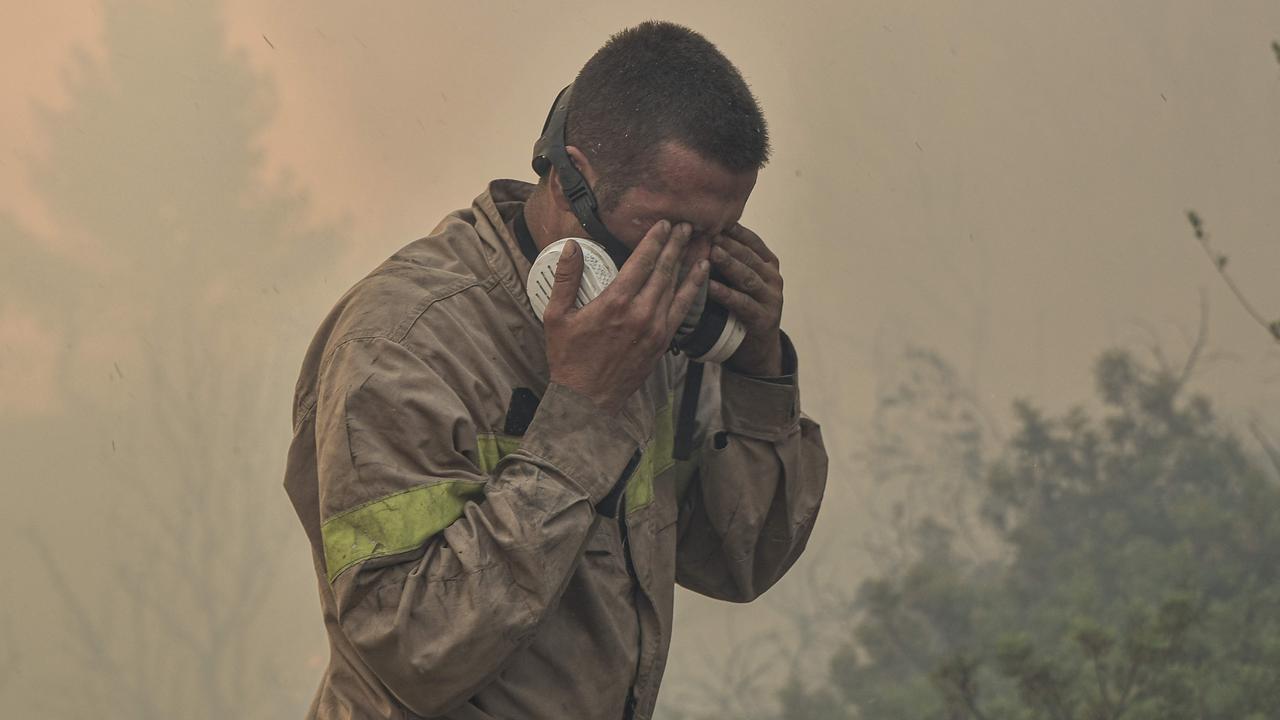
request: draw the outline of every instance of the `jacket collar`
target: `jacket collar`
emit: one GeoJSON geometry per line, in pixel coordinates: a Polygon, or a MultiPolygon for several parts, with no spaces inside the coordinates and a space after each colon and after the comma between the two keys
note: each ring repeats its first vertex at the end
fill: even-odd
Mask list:
{"type": "Polygon", "coordinates": [[[532,312],[525,290],[526,279],[531,269],[531,265],[521,252],[517,241],[507,224],[523,206],[537,186],[523,181],[507,179],[498,179],[490,182],[485,191],[474,200],[472,206],[475,217],[475,227],[486,261],[494,274],[520,305],[527,307],[532,312]]]}

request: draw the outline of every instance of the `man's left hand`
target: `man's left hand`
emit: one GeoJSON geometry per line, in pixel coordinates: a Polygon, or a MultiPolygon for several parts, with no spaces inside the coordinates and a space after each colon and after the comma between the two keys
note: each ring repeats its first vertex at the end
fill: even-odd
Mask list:
{"type": "Polygon", "coordinates": [[[783,299],[783,282],[777,257],[754,232],[737,223],[723,234],[716,237],[710,256],[712,264],[726,282],[711,279],[708,291],[711,298],[731,311],[746,326],[747,334],[739,348],[725,363],[726,367],[741,374],[763,377],[782,375],[782,353],[780,327],[783,299]]]}

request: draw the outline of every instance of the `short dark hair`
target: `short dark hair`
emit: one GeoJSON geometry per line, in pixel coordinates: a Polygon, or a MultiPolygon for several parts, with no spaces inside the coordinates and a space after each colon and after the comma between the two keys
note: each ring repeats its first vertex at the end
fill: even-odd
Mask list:
{"type": "Polygon", "coordinates": [[[584,65],[575,81],[566,121],[566,144],[576,146],[585,153],[599,176],[594,192],[604,209],[615,207],[624,190],[650,181],[657,149],[665,142],[677,141],[734,174],[762,168],[770,153],[766,123],[758,103],[740,73],[721,52],[700,33],[670,22],[648,21],[614,34],[584,65]]]}

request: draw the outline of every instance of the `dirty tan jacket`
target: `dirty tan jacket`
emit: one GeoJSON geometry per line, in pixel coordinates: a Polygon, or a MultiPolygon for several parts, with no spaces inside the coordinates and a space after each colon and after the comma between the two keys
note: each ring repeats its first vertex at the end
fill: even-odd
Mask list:
{"type": "MultiPolygon", "coordinates": [[[[347,292],[323,323],[309,349],[297,385],[285,487],[311,543],[331,655],[309,718],[451,718],[456,720],[651,717],[669,646],[675,584],[728,601],[749,602],[771,586],[799,556],[811,531],[823,492],[828,462],[817,425],[800,412],[795,376],[768,382],[708,366],[699,403],[695,456],[683,463],[672,460],[673,433],[686,360],[668,354],[620,414],[610,417],[578,393],[548,381],[543,330],[523,291],[529,264],[506,225],[534,188],[525,182],[495,181],[468,209],[452,213],[428,236],[403,248],[347,292]],[[536,411],[516,398],[537,398],[536,411]]],[[[794,352],[786,340],[789,369],[794,372],[794,352]]]]}

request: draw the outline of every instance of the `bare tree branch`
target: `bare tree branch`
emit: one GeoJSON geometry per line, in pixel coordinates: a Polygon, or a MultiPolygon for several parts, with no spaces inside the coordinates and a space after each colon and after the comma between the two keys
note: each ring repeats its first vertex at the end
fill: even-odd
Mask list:
{"type": "Polygon", "coordinates": [[[1265,330],[1269,333],[1276,342],[1280,342],[1280,320],[1268,322],[1264,316],[1252,305],[1227,270],[1229,259],[1226,255],[1216,251],[1211,245],[1208,233],[1204,228],[1203,221],[1194,210],[1188,210],[1187,216],[1196,237],[1204,252],[1246,312],[1265,330]]]}

